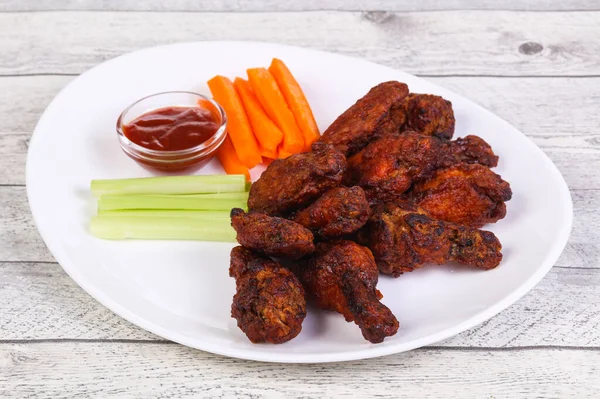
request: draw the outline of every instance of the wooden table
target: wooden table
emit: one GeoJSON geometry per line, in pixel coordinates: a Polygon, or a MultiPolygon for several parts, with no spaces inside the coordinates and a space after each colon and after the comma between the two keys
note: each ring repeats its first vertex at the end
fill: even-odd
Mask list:
{"type": "Polygon", "coordinates": [[[176,1],[90,0],[36,1],[0,0],[0,283],[0,397],[124,396],[131,397],[311,397],[512,398],[600,398],[600,37],[600,3],[593,0],[476,1],[462,0],[445,1],[273,0],[176,1]],[[526,134],[552,158],[568,182],[574,202],[575,218],[571,238],[559,261],[538,286],[518,302],[489,321],[444,342],[407,353],[369,360],[327,365],[276,365],[229,359],[180,346],[154,336],[117,317],[78,287],[53,259],[34,227],[26,199],[24,168],[28,142],[40,114],[58,91],[83,71],[117,55],[148,46],[174,42],[219,39],[273,41],[358,56],[423,77],[466,96],[504,118],[526,134]]]}

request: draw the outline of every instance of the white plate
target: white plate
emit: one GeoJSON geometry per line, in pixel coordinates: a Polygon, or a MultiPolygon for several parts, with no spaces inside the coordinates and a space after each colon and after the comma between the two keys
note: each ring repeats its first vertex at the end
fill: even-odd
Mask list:
{"type": "MultiPolygon", "coordinates": [[[[135,324],[164,338],[206,351],[239,358],[279,362],[332,362],[374,357],[405,351],[445,339],[489,319],[524,295],[549,271],[565,246],[572,225],[572,203],[566,183],[548,157],[519,131],[483,108],[447,90],[408,74],[358,59],[311,50],[264,43],[236,42],[184,43],[147,49],[113,59],[82,74],[57,95],[40,119],[30,144],[27,165],[27,194],[35,221],[47,246],[66,272],[85,290],[109,309],[135,324]],[[412,91],[439,94],[452,101],[456,117],[456,137],[475,133],[489,142],[501,159],[496,171],[511,183],[514,194],[505,219],[489,227],[503,243],[504,260],[497,269],[485,272],[465,267],[430,266],[396,279],[381,276],[379,286],[387,304],[402,324],[397,334],[379,345],[366,342],[355,324],[345,322],[340,315],[311,309],[299,336],[285,345],[251,344],[229,316],[235,285],[228,273],[230,243],[155,241],[108,242],[90,236],[87,225],[95,207],[88,188],[91,179],[139,177],[151,175],[120,151],[115,131],[116,118],[127,105],[145,95],[168,90],[189,90],[210,94],[205,83],[213,75],[244,76],[248,67],[268,66],[273,56],[285,60],[304,88],[321,130],[377,83],[392,79],[406,82],[412,91]]],[[[217,161],[204,168],[201,173],[222,173],[217,161]]]]}

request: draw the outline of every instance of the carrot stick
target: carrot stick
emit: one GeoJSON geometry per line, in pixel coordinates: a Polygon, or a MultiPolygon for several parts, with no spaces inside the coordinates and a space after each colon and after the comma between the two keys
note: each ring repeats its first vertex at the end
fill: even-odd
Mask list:
{"type": "Polygon", "coordinates": [[[214,99],[221,105],[227,114],[228,122],[228,133],[238,158],[242,165],[251,168],[262,162],[260,151],[241,101],[232,83],[228,78],[221,76],[215,76],[207,82],[214,99]]]}
{"type": "Polygon", "coordinates": [[[279,159],[283,159],[288,157],[292,155],[294,155],[293,154],[286,151],[280,147],[278,153],[277,158],[279,159]]]}
{"type": "Polygon", "coordinates": [[[253,131],[259,145],[262,157],[276,158],[278,145],[283,141],[283,134],[274,122],[270,119],[261,106],[247,81],[241,78],[236,78],[233,84],[242,102],[245,109],[253,131]]]}
{"type": "Polygon", "coordinates": [[[278,153],[277,150],[273,151],[268,150],[261,148],[261,155],[263,158],[263,164],[265,158],[270,158],[275,159],[278,157],[278,153]]]}
{"type": "Polygon", "coordinates": [[[298,153],[302,151],[304,147],[304,140],[301,132],[297,125],[293,115],[288,106],[275,80],[268,70],[264,68],[252,68],[247,70],[247,72],[250,84],[259,101],[268,115],[276,124],[283,133],[283,149],[289,153],[298,153]]]}
{"type": "Polygon", "coordinates": [[[225,140],[217,150],[217,156],[220,162],[227,174],[244,174],[247,180],[250,181],[250,176],[248,168],[241,163],[237,155],[234,147],[229,136],[226,136],[225,140]]]}
{"type": "Polygon", "coordinates": [[[310,106],[299,84],[283,61],[274,57],[268,69],[274,78],[286,101],[288,106],[293,114],[296,122],[302,133],[304,138],[305,146],[304,150],[309,151],[312,143],[320,137],[320,133],[315,119],[310,106]]]}

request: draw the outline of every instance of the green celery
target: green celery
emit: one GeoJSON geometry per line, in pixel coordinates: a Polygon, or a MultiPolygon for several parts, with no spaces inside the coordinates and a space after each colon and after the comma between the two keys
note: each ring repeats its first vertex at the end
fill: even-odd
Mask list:
{"type": "Polygon", "coordinates": [[[230,211],[209,211],[187,210],[173,210],[135,209],[121,209],[117,210],[100,210],[98,214],[109,216],[125,216],[148,217],[154,218],[161,217],[192,218],[195,219],[230,219],[230,211]]]}
{"type": "Polygon", "coordinates": [[[247,206],[248,193],[244,192],[241,193],[205,194],[183,195],[103,195],[98,201],[98,207],[99,211],[126,209],[185,210],[229,211],[233,208],[241,208],[245,209],[247,206]]]}
{"type": "Polygon", "coordinates": [[[91,180],[91,188],[92,194],[96,197],[109,194],[112,195],[118,195],[129,194],[133,195],[148,194],[163,195],[186,194],[217,193],[242,192],[247,191],[246,179],[244,175],[199,175],[195,176],[170,176],[139,178],[91,180]]]}
{"type": "Polygon", "coordinates": [[[222,219],[204,220],[176,217],[159,217],[155,218],[147,217],[112,215],[100,215],[92,218],[90,226],[91,233],[98,238],[118,240],[123,239],[172,240],[191,240],[235,242],[236,233],[228,221],[222,219]]]}

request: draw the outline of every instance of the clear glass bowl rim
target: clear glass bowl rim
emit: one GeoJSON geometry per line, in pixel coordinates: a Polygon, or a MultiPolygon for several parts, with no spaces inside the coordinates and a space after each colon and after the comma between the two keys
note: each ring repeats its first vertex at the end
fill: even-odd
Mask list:
{"type": "Polygon", "coordinates": [[[168,157],[168,160],[163,160],[152,158],[154,162],[179,162],[183,159],[171,159],[180,156],[186,156],[190,155],[195,156],[206,155],[204,150],[209,150],[209,154],[219,146],[223,142],[226,135],[227,120],[227,116],[221,105],[213,99],[199,93],[191,91],[165,91],[148,95],[137,100],[125,108],[118,117],[116,125],[116,129],[122,146],[126,145],[129,149],[145,155],[150,155],[156,157],[168,157]],[[135,106],[144,101],[150,98],[169,94],[187,94],[195,96],[200,100],[207,101],[218,111],[221,121],[219,128],[212,137],[196,146],[180,150],[170,151],[152,150],[135,143],[126,137],[122,129],[124,116],[135,106]]]}

